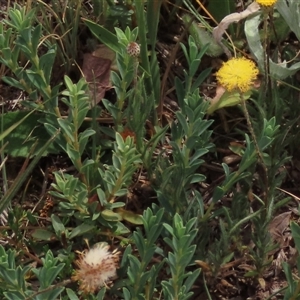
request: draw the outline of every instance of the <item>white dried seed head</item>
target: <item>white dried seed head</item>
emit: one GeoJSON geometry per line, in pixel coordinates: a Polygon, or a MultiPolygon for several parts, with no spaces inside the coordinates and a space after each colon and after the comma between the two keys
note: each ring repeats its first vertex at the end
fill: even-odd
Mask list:
{"type": "Polygon", "coordinates": [[[79,260],[76,261],[78,268],[72,278],[75,281],[79,281],[80,284],[79,289],[86,293],[94,293],[102,287],[114,277],[116,276],[116,270],[118,266],[120,252],[110,252],[108,246],[101,244],[93,248],[84,252],[79,260]]]}

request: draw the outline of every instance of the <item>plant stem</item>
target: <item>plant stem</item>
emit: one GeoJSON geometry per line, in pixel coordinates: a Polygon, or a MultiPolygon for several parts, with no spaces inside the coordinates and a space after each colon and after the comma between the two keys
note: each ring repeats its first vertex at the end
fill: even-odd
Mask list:
{"type": "Polygon", "coordinates": [[[29,300],[33,299],[37,296],[39,295],[55,289],[58,287],[65,286],[73,281],[70,280],[72,279],[68,279],[66,280],[65,280],[61,282],[47,288],[39,291],[26,298],[25,300],[29,300]]]}
{"type": "Polygon", "coordinates": [[[268,189],[269,191],[268,184],[268,171],[266,166],[264,162],[262,153],[260,150],[257,140],[251,121],[248,110],[246,104],[246,102],[244,98],[242,93],[240,91],[240,97],[243,109],[247,124],[248,128],[248,129],[253,140],[254,146],[259,159],[259,161],[262,167],[264,172],[263,173],[266,189],[264,192],[264,197],[266,208],[268,207],[268,189]]]}

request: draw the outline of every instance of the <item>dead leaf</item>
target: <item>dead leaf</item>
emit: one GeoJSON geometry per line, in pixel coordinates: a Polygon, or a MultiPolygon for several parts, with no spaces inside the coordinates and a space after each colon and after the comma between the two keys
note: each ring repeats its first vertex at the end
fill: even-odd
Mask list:
{"type": "Polygon", "coordinates": [[[195,263],[199,265],[200,268],[205,272],[211,272],[211,268],[209,264],[201,260],[195,260],[195,263]]]}
{"type": "Polygon", "coordinates": [[[258,280],[260,286],[263,291],[265,291],[266,287],[266,283],[264,279],[261,277],[259,277],[258,280]]]}
{"type": "Polygon", "coordinates": [[[230,283],[228,283],[230,282],[224,279],[221,279],[221,284],[226,288],[237,289],[235,286],[230,283]]]}
{"type": "Polygon", "coordinates": [[[231,56],[229,51],[221,42],[222,37],[225,32],[230,24],[234,22],[238,22],[243,19],[253,14],[259,10],[260,6],[257,2],[253,2],[243,11],[239,13],[233,13],[228,15],[222,19],[218,26],[213,29],[213,36],[217,43],[222,47],[226,54],[231,56]]]}
{"type": "Polygon", "coordinates": [[[89,52],[84,54],[83,62],[82,71],[85,78],[89,85],[91,99],[93,99],[91,102],[91,106],[95,105],[102,100],[104,96],[106,91],[112,88],[110,81],[110,70],[112,62],[110,59],[95,56],[89,52]]]}
{"type": "Polygon", "coordinates": [[[284,250],[282,248],[279,253],[278,252],[277,256],[275,260],[273,260],[272,265],[274,265],[275,269],[275,275],[278,276],[278,275],[281,271],[282,270],[283,262],[287,262],[288,260],[287,256],[286,255],[284,250]]]}
{"type": "Polygon", "coordinates": [[[124,141],[125,141],[128,136],[134,139],[134,144],[136,141],[136,136],[135,132],[134,132],[128,128],[127,127],[123,130],[124,131],[120,133],[124,141]]]}
{"type": "Polygon", "coordinates": [[[273,219],[269,225],[269,231],[271,236],[273,240],[280,244],[281,247],[284,247],[285,243],[285,239],[284,232],[288,227],[290,223],[291,213],[292,212],[285,212],[277,216],[273,219]]]}
{"type": "Polygon", "coordinates": [[[96,49],[92,54],[92,55],[97,57],[110,60],[112,63],[110,69],[116,71],[118,71],[118,68],[116,62],[116,53],[105,45],[101,44],[99,46],[98,44],[96,49]]]}
{"type": "Polygon", "coordinates": [[[210,100],[211,106],[216,105],[216,104],[220,99],[221,97],[225,92],[226,91],[224,87],[220,85],[218,85],[216,89],[216,94],[214,98],[210,100]]]}
{"type": "Polygon", "coordinates": [[[224,156],[222,160],[224,160],[222,161],[228,165],[236,163],[240,161],[241,161],[242,157],[241,159],[241,156],[237,155],[235,155],[231,154],[233,155],[224,156]]]}

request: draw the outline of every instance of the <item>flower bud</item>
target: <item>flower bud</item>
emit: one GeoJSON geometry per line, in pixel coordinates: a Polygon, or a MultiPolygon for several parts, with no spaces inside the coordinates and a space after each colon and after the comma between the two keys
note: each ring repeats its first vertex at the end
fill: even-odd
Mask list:
{"type": "Polygon", "coordinates": [[[130,42],[127,47],[126,49],[128,54],[133,57],[135,57],[139,56],[140,52],[140,46],[135,42],[130,42]]]}

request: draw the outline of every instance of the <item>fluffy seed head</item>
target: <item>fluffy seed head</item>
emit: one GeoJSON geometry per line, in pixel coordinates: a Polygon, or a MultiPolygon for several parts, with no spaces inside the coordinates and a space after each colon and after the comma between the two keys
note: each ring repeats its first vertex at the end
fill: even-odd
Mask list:
{"type": "Polygon", "coordinates": [[[127,49],[127,53],[131,56],[135,57],[139,56],[140,52],[140,46],[135,42],[130,42],[127,46],[126,51],[127,49]]]}
{"type": "Polygon", "coordinates": [[[105,246],[104,244],[100,244],[91,249],[88,250],[83,253],[79,260],[76,261],[78,268],[72,278],[75,281],[79,281],[80,284],[79,289],[86,293],[94,293],[102,287],[106,285],[112,278],[116,276],[116,270],[118,266],[120,252],[109,252],[109,246],[105,246]]]}

